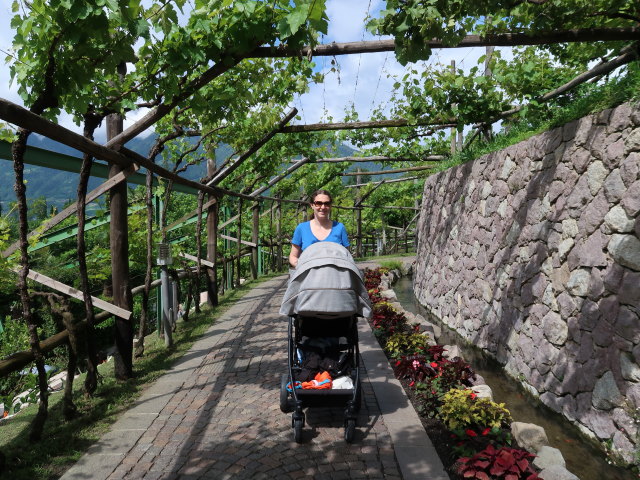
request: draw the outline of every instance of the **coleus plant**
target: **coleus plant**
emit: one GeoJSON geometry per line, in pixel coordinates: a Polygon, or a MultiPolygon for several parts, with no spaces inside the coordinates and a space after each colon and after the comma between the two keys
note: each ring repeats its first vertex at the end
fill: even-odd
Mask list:
{"type": "Polygon", "coordinates": [[[533,468],[529,461],[536,456],[524,450],[505,447],[497,449],[492,445],[488,445],[486,449],[470,457],[463,457],[458,460],[458,472],[466,479],[490,480],[494,479],[501,480],[542,480],[533,468]]]}

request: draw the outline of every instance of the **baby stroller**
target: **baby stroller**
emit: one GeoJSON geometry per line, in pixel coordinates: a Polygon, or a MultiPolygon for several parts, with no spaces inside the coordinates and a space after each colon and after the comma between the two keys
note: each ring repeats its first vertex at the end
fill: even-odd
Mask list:
{"type": "Polygon", "coordinates": [[[295,441],[300,444],[305,423],[304,408],[345,406],[344,439],[350,443],[354,438],[357,414],[361,406],[362,396],[359,374],[359,358],[357,318],[371,316],[371,306],[361,273],[347,249],[337,243],[319,242],[307,247],[300,257],[297,268],[291,274],[280,312],[289,317],[288,336],[288,372],[282,375],[280,391],[280,409],[287,414],[293,407],[292,422],[295,441]]]}

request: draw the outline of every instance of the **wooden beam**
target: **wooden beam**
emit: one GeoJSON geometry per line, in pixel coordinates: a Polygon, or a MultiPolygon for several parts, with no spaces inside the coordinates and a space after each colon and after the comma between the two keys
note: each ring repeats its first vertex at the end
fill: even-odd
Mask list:
{"type": "MultiPolygon", "coordinates": [[[[433,49],[499,46],[539,45],[546,44],[604,41],[630,41],[637,40],[640,35],[640,27],[622,27],[620,28],[598,28],[576,29],[546,32],[538,34],[534,37],[524,33],[505,33],[482,36],[476,35],[468,35],[455,45],[444,44],[441,39],[432,39],[424,44],[433,49]]],[[[260,47],[251,52],[248,56],[256,58],[275,57],[304,57],[341,55],[395,51],[395,43],[394,39],[369,41],[336,43],[325,45],[319,45],[313,48],[306,46],[298,50],[285,47],[260,47]]]]}
{"type": "MultiPolygon", "coordinates": [[[[238,243],[238,239],[237,238],[225,235],[219,235],[219,237],[238,243]]],[[[257,245],[256,243],[240,240],[240,242],[242,245],[246,245],[252,247],[256,247],[257,245]]]]}
{"type": "Polygon", "coordinates": [[[43,135],[51,139],[93,156],[121,166],[125,168],[136,163],[162,177],[218,197],[226,195],[254,200],[250,196],[219,188],[201,184],[201,183],[189,180],[156,164],[149,159],[137,153],[122,147],[119,152],[101,145],[61,126],[49,121],[10,101],[0,98],[0,118],[8,122],[43,135]]]}
{"type": "Polygon", "coordinates": [[[331,131],[338,130],[361,129],[393,128],[402,127],[434,126],[435,127],[448,128],[457,126],[455,119],[443,120],[433,120],[433,119],[418,121],[412,123],[406,119],[401,118],[397,119],[391,119],[371,121],[348,122],[326,123],[321,123],[301,125],[293,125],[284,127],[280,133],[296,133],[318,131],[331,131]]]}
{"type": "Polygon", "coordinates": [[[361,205],[360,207],[364,208],[381,209],[387,209],[406,210],[410,210],[415,211],[420,209],[415,207],[395,206],[388,206],[384,205],[380,206],[372,205],[361,205]]]}
{"type": "MultiPolygon", "coordinates": [[[[138,165],[134,164],[106,181],[90,192],[86,195],[85,200],[87,204],[94,200],[114,186],[118,184],[137,171],[138,165]]],[[[29,233],[27,239],[41,234],[57,225],[77,211],[77,202],[68,206],[56,215],[45,222],[35,230],[29,233]]],[[[19,242],[15,242],[2,253],[3,257],[7,257],[19,248],[19,242]]]]}
{"type": "MultiPolygon", "coordinates": [[[[415,177],[405,177],[397,179],[390,180],[386,180],[385,184],[400,182],[402,182],[417,179],[421,177],[413,176],[415,177]]],[[[377,184],[375,183],[377,182],[372,182],[368,183],[352,185],[345,185],[345,188],[352,188],[368,186],[377,184]]]]}
{"type": "Polygon", "coordinates": [[[415,158],[408,158],[379,156],[359,157],[348,156],[346,157],[324,158],[314,160],[314,163],[334,163],[351,162],[355,163],[362,162],[375,162],[379,163],[390,162],[410,162],[433,161],[441,161],[448,157],[444,155],[430,155],[425,157],[417,159],[415,158]]]}
{"type": "Polygon", "coordinates": [[[348,172],[340,174],[342,176],[373,175],[376,175],[398,173],[402,173],[412,171],[420,171],[424,170],[433,169],[435,166],[420,166],[418,167],[409,167],[401,169],[386,170],[378,171],[374,171],[366,172],[368,171],[356,172],[348,172]]]}
{"type": "MultiPolygon", "coordinates": [[[[164,230],[168,232],[176,226],[183,222],[192,218],[197,215],[198,209],[189,213],[180,218],[164,228],[164,230]]],[[[213,205],[218,201],[214,198],[204,203],[202,209],[203,211],[207,208],[213,205]]]]}
{"type": "Polygon", "coordinates": [[[309,162],[309,158],[303,158],[292,165],[284,172],[270,180],[267,185],[261,187],[250,194],[251,196],[255,196],[259,195],[278,182],[296,170],[304,165],[309,162]]]}
{"type": "MultiPolygon", "coordinates": [[[[178,255],[184,258],[195,262],[199,259],[195,256],[185,253],[181,253],[178,255]]],[[[204,259],[200,258],[199,260],[201,264],[212,268],[215,267],[214,263],[204,259]]]]}
{"type": "MultiPolygon", "coordinates": [[[[79,300],[84,301],[83,293],[79,290],[51,278],[31,269],[27,272],[27,277],[34,281],[79,300]]],[[[127,320],[131,317],[131,312],[100,299],[92,296],[92,301],[94,306],[124,319],[127,320]]],[[[18,274],[21,268],[17,267],[12,270],[18,274]]]]}
{"type": "MultiPolygon", "coordinates": [[[[20,369],[34,361],[33,353],[29,350],[14,353],[5,358],[0,360],[0,377],[6,376],[7,374],[20,369]]],[[[68,330],[64,330],[40,342],[39,345],[40,350],[44,353],[48,352],[61,345],[65,344],[68,340],[69,333],[68,330]]],[[[110,312],[104,311],[97,314],[94,318],[96,325],[113,316],[110,312]]],[[[131,290],[133,295],[141,294],[144,290],[144,285],[139,285],[131,290]]],[[[183,278],[194,274],[194,271],[178,271],[178,277],[183,278]]],[[[86,327],[86,318],[76,323],[75,328],[80,330],[86,327]]],[[[162,279],[157,279],[150,284],[152,288],[159,286],[162,279]]]]}

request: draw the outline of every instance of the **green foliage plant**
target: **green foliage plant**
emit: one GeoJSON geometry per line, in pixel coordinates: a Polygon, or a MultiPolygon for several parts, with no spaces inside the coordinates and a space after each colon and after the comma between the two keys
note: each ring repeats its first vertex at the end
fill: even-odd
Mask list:
{"type": "Polygon", "coordinates": [[[392,359],[398,359],[403,356],[420,354],[425,352],[428,347],[429,338],[428,334],[415,331],[409,334],[402,332],[396,332],[387,339],[384,349],[388,356],[392,359]]]}
{"type": "Polygon", "coordinates": [[[505,407],[503,403],[496,403],[486,398],[478,398],[476,394],[470,390],[464,389],[451,389],[443,397],[443,402],[440,408],[439,417],[450,430],[472,428],[485,429],[486,427],[495,428],[500,428],[509,426],[512,420],[510,413],[505,407]]]}

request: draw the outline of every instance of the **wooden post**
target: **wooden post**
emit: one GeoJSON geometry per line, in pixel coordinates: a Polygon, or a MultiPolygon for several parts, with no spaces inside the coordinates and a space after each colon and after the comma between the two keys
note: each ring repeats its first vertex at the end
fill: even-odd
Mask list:
{"type": "MultiPolygon", "coordinates": [[[[484,77],[491,77],[492,73],[490,65],[491,60],[495,47],[493,46],[486,46],[485,54],[484,71],[484,77]]],[[[492,137],[491,130],[491,125],[486,125],[482,130],[483,135],[487,141],[490,141],[492,137]]]]}
{"type": "Polygon", "coordinates": [[[259,274],[258,270],[258,265],[259,261],[258,256],[259,230],[259,214],[260,206],[259,202],[255,202],[252,208],[252,242],[256,245],[251,247],[251,271],[252,279],[257,279],[259,274]]]}
{"type": "Polygon", "coordinates": [[[277,271],[281,271],[283,267],[283,253],[282,230],[282,203],[279,198],[277,201],[276,218],[277,216],[276,233],[277,241],[276,256],[277,254],[276,263],[277,271]]]}
{"type": "MultiPolygon", "coordinates": [[[[362,209],[358,209],[356,212],[356,257],[361,257],[363,252],[362,251],[362,209]]],[[[360,187],[357,187],[356,192],[356,200],[355,204],[359,206],[361,199],[361,192],[360,187]]],[[[361,184],[361,176],[357,174],[356,179],[356,185],[361,184]]],[[[359,167],[357,170],[358,174],[362,171],[359,167]]]]}
{"type": "MultiPolygon", "coordinates": [[[[207,260],[213,263],[213,268],[206,268],[207,277],[208,297],[209,304],[214,306],[218,304],[217,257],[218,221],[218,203],[208,206],[206,224],[207,240],[207,260]]],[[[216,171],[215,151],[209,152],[210,156],[207,160],[207,174],[210,179],[216,171]]],[[[209,194],[208,198],[209,202],[215,198],[209,194]]]]}
{"type": "Polygon", "coordinates": [[[243,203],[241,198],[238,199],[238,210],[237,233],[237,260],[236,283],[237,288],[240,286],[241,272],[241,251],[242,245],[241,241],[242,227],[242,213],[243,203]]]}
{"type": "MultiPolygon", "coordinates": [[[[128,222],[127,211],[127,182],[122,182],[110,189],[110,244],[112,279],[113,303],[117,306],[129,311],[133,311],[133,304],[129,274],[128,222]]],[[[116,316],[115,321],[115,333],[114,372],[117,379],[122,381],[133,377],[133,339],[134,333],[133,322],[116,316]]],[[[108,141],[115,137],[123,131],[123,118],[118,114],[112,114],[107,116],[106,124],[108,141]]],[[[122,172],[123,168],[115,163],[110,163],[109,172],[109,178],[113,177],[122,172]]],[[[118,66],[118,72],[122,78],[126,72],[126,67],[123,63],[118,66]]]]}
{"type": "MultiPolygon", "coordinates": [[[[456,150],[456,129],[457,128],[453,127],[450,129],[451,139],[451,155],[455,154],[456,150]]],[[[455,60],[451,60],[451,70],[454,74],[455,72],[455,67],[456,65],[455,60]]]]}

